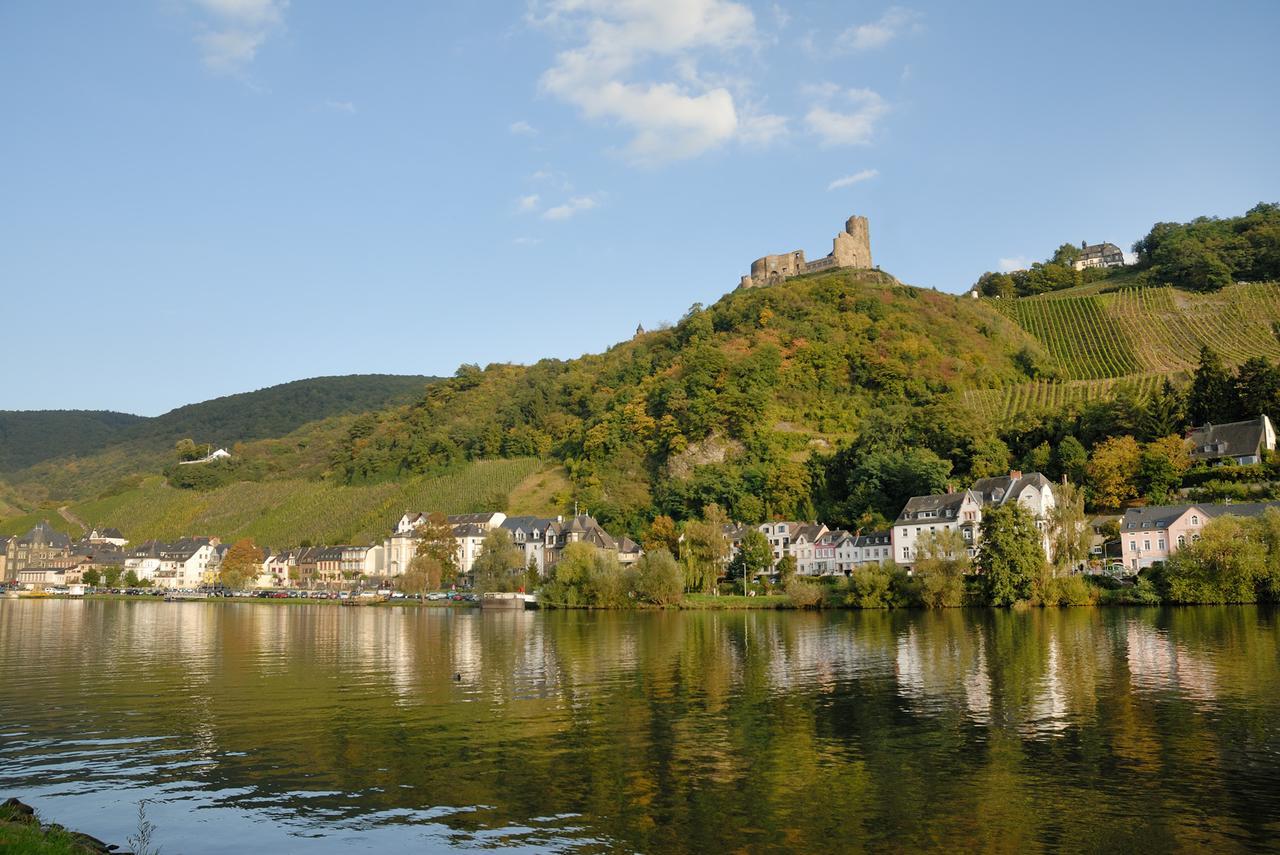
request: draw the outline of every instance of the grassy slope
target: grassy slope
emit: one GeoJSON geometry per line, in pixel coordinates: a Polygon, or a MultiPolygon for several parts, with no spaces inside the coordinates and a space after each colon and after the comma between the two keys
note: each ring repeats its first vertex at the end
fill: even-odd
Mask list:
{"type": "Polygon", "coordinates": [[[329,483],[297,479],[237,483],[205,493],[173,489],[158,477],[147,479],[140,487],[106,498],[75,504],[71,510],[91,524],[118,527],[135,543],[150,538],[172,539],[185,535],[215,535],[229,541],[243,536],[273,547],[293,546],[306,539],[316,543],[367,543],[381,539],[405,510],[440,510],[452,514],[507,508],[507,497],[518,486],[542,469],[542,464],[530,458],[473,462],[441,475],[361,486],[336,486],[329,483]]]}
{"type": "Polygon", "coordinates": [[[1032,335],[1048,355],[1059,382],[1029,382],[994,390],[971,390],[965,393],[966,402],[989,418],[1008,418],[1030,409],[1054,409],[1069,402],[1104,398],[1126,388],[1141,395],[1155,389],[1165,376],[1184,376],[1195,369],[1201,346],[1210,345],[1230,364],[1236,365],[1255,355],[1280,360],[1280,285],[1273,283],[1236,284],[1210,294],[1195,294],[1167,287],[1124,287],[1123,281],[1108,281],[1018,300],[985,300],[1032,335]]]}

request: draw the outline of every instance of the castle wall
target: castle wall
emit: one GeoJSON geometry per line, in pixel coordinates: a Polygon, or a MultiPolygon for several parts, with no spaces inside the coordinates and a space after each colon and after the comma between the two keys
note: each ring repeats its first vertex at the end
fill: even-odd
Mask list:
{"type": "Polygon", "coordinates": [[[869,238],[869,224],[867,218],[853,215],[846,221],[845,230],[835,236],[831,254],[807,263],[802,250],[783,254],[765,256],[752,263],[749,275],[741,277],[740,287],[758,287],[776,283],[800,274],[835,268],[872,268],[869,238]]]}

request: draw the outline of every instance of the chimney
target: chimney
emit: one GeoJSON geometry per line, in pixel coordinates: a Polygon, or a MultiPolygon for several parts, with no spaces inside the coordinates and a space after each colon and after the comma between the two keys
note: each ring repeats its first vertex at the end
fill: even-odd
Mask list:
{"type": "Polygon", "coordinates": [[[1021,470],[1010,470],[1009,475],[1010,479],[1015,481],[1021,478],[1023,474],[1021,470]]]}
{"type": "Polygon", "coordinates": [[[1081,244],[1081,248],[1082,250],[1087,249],[1087,241],[1082,240],[1081,244]]]}

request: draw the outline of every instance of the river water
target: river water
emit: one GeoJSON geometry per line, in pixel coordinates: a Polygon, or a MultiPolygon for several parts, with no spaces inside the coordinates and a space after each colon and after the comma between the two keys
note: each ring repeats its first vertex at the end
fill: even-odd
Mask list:
{"type": "Polygon", "coordinates": [[[135,829],[142,800],[165,853],[502,850],[619,851],[1142,851],[1267,850],[1280,840],[1280,613],[1255,607],[912,612],[482,613],[472,610],[153,602],[0,600],[0,797],[17,794],[53,820],[122,845],[135,829]]]}

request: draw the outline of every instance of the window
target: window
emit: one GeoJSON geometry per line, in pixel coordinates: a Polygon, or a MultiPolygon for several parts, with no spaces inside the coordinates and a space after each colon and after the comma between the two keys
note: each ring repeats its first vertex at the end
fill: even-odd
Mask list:
{"type": "Polygon", "coordinates": [[[1194,525],[1199,525],[1199,520],[1198,515],[1193,515],[1191,519],[1191,524],[1194,525]]]}
{"type": "Polygon", "coordinates": [[[1143,541],[1143,549],[1149,551],[1151,548],[1151,542],[1149,539],[1143,541]]]}
{"type": "Polygon", "coordinates": [[[1179,549],[1180,549],[1186,546],[1185,536],[1179,534],[1178,538],[1177,543],[1179,549]]]}
{"type": "Polygon", "coordinates": [[[1136,552],[1137,548],[1136,543],[1136,541],[1131,540],[1129,545],[1130,549],[1130,551],[1132,551],[1136,552]]]}

